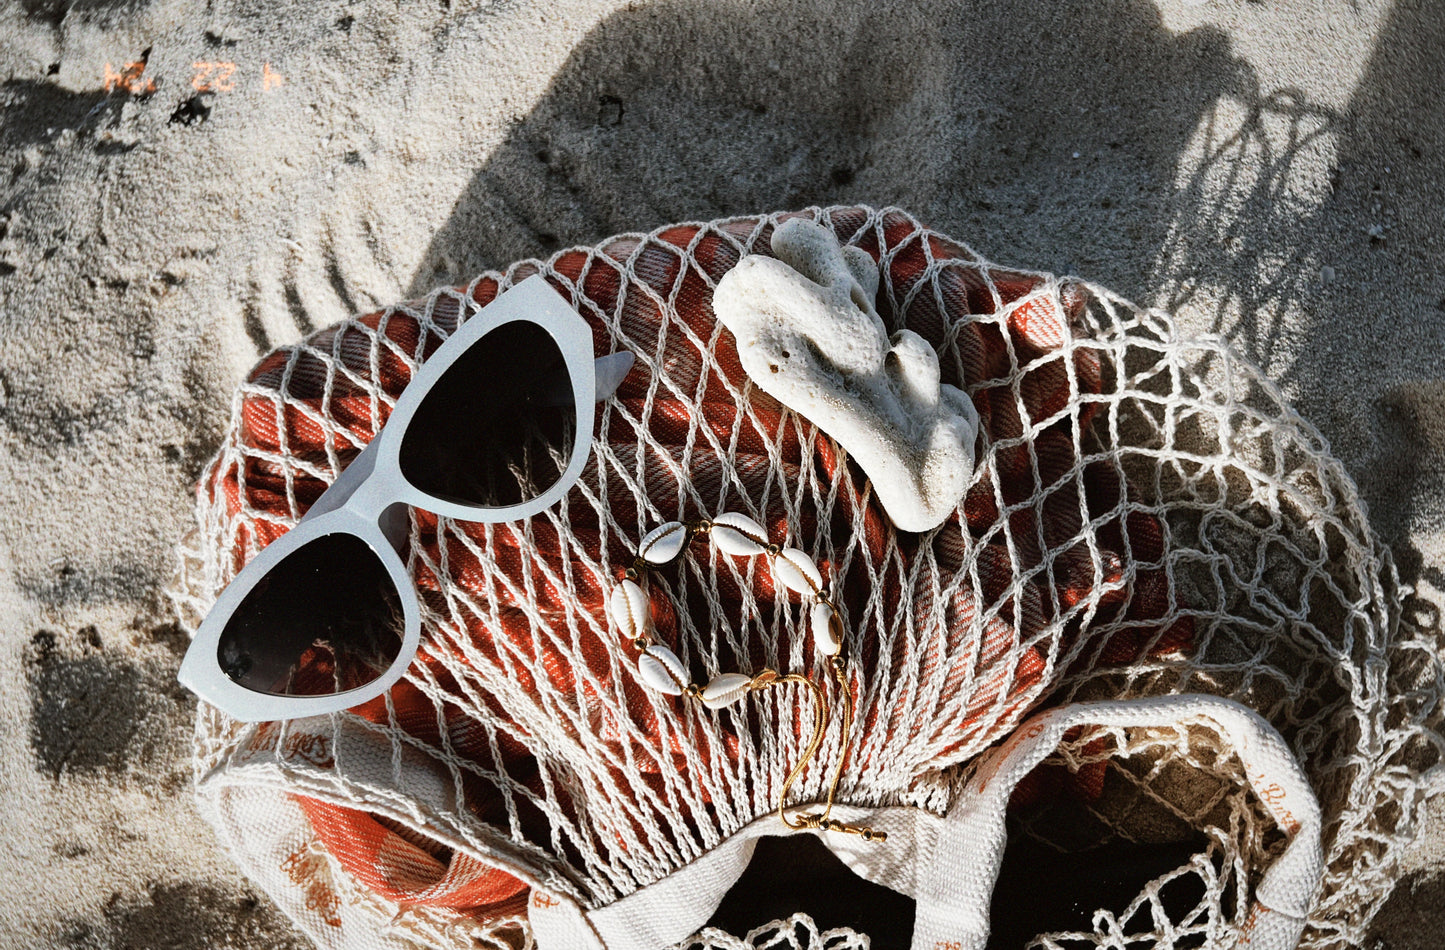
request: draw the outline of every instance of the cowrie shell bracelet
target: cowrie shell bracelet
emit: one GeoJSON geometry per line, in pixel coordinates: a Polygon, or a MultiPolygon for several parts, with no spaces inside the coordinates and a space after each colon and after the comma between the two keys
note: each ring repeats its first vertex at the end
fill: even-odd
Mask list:
{"type": "Polygon", "coordinates": [[[791,684],[807,687],[814,700],[814,731],[808,747],[783,784],[777,808],[780,820],[792,830],[816,829],[857,834],[869,841],[886,841],[886,833],[829,819],[844,762],[847,758],[853,714],[851,692],[842,651],[844,640],[840,614],[828,594],[816,562],[803,550],[771,543],[763,527],[745,515],[729,511],[710,520],[668,522],[648,532],[640,541],[638,554],[608,599],[608,612],[614,624],[639,653],[635,669],[640,683],[667,696],[683,696],[716,711],[740,702],[750,693],[791,684]],[[807,613],[817,652],[827,657],[842,700],[842,749],[831,779],[823,812],[790,821],[785,811],[788,792],[821,746],[827,728],[828,712],[824,690],[808,676],[795,673],[783,674],[768,667],[756,675],[732,672],[716,675],[705,685],[696,684],[674,651],[652,637],[650,602],[645,585],[649,570],[682,558],[692,540],[706,536],[721,553],[735,557],[768,557],[773,577],[786,588],[812,602],[807,613]]]}

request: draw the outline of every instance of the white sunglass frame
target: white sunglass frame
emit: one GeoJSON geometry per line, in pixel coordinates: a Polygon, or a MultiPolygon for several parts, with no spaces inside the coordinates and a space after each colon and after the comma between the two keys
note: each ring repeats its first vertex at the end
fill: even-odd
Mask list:
{"type": "Polygon", "coordinates": [[[577,481],[590,455],[595,401],[611,396],[632,365],[632,353],[624,351],[594,360],[591,326],[539,274],[518,283],[467,318],[417,370],[405,388],[382,429],[291,529],[261,550],[223,590],[197,631],[178,672],[179,681],[202,699],[236,719],[248,722],[274,721],[334,713],[366,702],[389,690],[410,665],[420,644],[420,613],[415,587],[399,552],[410,528],[406,508],[420,508],[444,517],[479,523],[505,522],[530,517],[555,504],[577,481]],[[576,406],[576,428],[569,464],[555,483],[535,498],[515,505],[493,508],[470,505],[434,496],[415,487],[402,475],[400,449],[409,424],[428,393],[462,355],[494,329],[514,321],[530,321],[548,332],[564,357],[576,406]],[[360,687],[326,695],[310,696],[263,693],[239,684],[223,670],[218,655],[221,638],[233,615],[254,587],[286,558],[320,537],[345,534],[362,540],[383,563],[403,605],[404,635],[398,656],[382,675],[360,687]]]}

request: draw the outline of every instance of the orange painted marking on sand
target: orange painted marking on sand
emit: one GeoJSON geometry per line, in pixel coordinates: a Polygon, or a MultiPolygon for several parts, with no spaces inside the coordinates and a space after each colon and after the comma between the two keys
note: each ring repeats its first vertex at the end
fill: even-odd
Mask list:
{"type": "Polygon", "coordinates": [[[232,62],[216,62],[196,61],[191,66],[197,71],[191,81],[192,87],[200,92],[226,92],[234,90],[235,84],[231,78],[237,66],[232,62]]]}
{"type": "Polygon", "coordinates": [[[104,89],[109,92],[119,89],[134,94],[150,94],[155,92],[156,86],[154,79],[142,76],[147,64],[143,61],[134,61],[124,65],[119,72],[115,72],[110,62],[106,62],[104,68],[104,89]]]}
{"type": "Polygon", "coordinates": [[[263,70],[263,91],[270,91],[281,86],[285,83],[285,77],[281,74],[272,70],[270,63],[264,63],[263,70]]]}

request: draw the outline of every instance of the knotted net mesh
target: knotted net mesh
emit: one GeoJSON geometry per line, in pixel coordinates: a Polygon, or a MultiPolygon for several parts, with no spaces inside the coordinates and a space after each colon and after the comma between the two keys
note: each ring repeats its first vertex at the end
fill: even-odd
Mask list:
{"type": "MultiPolygon", "coordinates": [[[[772,809],[811,734],[811,714],[801,695],[774,688],[720,713],[648,691],[636,678],[636,651],[609,620],[604,603],[650,528],[737,510],[816,559],[843,617],[857,726],[837,793],[840,803],[946,810],[976,755],[1043,704],[1188,692],[1228,696],[1262,713],[1288,739],[1324,809],[1326,876],[1303,946],[1357,943],[1389,888],[1440,756],[1438,645],[1401,619],[1390,558],[1373,540],[1355,488],[1318,433],[1287,407],[1271,383],[1219,341],[1180,339],[1166,315],[1138,309],[1096,285],[999,268],[897,209],[832,208],[803,212],[879,262],[878,312],[890,329],[911,328],[936,348],[944,380],[967,391],[980,412],[981,432],[973,484],[953,517],[923,536],[894,531],[859,468],[822,432],[751,384],[710,305],[716,282],[745,254],[765,254],[782,214],[674,226],[565,251],[337,325],[265,357],[238,390],[230,434],[198,486],[198,529],[183,549],[178,605],[193,624],[251,556],[289,529],[379,429],[417,366],[460,324],[509,286],[540,272],[589,322],[597,356],[627,348],[638,360],[614,399],[598,405],[590,461],[561,503],[523,522],[472,525],[412,509],[404,558],[422,608],[422,644],[408,674],[385,695],[343,714],[287,723],[241,724],[202,704],[195,753],[203,800],[214,776],[271,787],[299,808],[316,840],[291,880],[317,874],[411,942],[436,946],[529,944],[526,906],[538,885],[599,908],[664,877],[772,809]]],[[[1201,842],[1191,861],[1146,885],[1132,906],[1102,908],[1089,931],[1038,936],[1036,946],[1188,946],[1233,933],[1282,838],[1220,736],[1183,723],[1175,729],[1091,730],[1073,736],[1014,796],[1020,831],[1068,850],[1112,840],[1201,842]]],[[[681,561],[651,574],[654,629],[701,683],[721,672],[822,669],[803,609],[762,560],[733,559],[697,542],[681,561]]],[[[742,939],[702,933],[697,946],[855,946],[858,939],[796,918],[742,939]]],[[[821,801],[842,746],[837,722],[789,800],[821,801]]]]}
{"type": "Polygon", "coordinates": [[[821,929],[811,917],[804,913],[797,913],[788,918],[769,922],[743,935],[730,934],[714,928],[704,928],[683,946],[688,950],[867,950],[871,945],[869,938],[849,928],[821,929]]]}

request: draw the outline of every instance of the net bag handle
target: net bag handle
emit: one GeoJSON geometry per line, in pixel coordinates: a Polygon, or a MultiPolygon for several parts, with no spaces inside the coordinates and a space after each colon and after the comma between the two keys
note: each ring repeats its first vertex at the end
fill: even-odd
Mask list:
{"type": "MultiPolygon", "coordinates": [[[[1067,731],[1080,726],[1144,727],[1195,724],[1211,728],[1229,740],[1242,765],[1248,784],[1290,842],[1260,879],[1238,943],[1254,950],[1289,950],[1297,945],[1323,876],[1320,808],[1305,776],[1282,736],[1259,714],[1235,701],[1204,695],[1186,694],[1128,700],[1083,702],[1045,711],[1024,722],[1003,744],[983,754],[975,773],[943,818],[912,807],[841,808],[842,819],[867,821],[889,834],[887,847],[861,845],[854,836],[820,834],[825,844],[862,877],[914,898],[917,906],[911,950],[985,950],[989,934],[989,907],[1007,843],[1006,811],[1014,787],[1059,745],[1067,731]]],[[[679,942],[702,926],[746,867],[758,837],[778,834],[778,823],[769,816],[745,827],[696,861],[614,903],[589,911],[565,896],[536,889],[528,906],[538,950],[650,950],[679,942]]]]}

